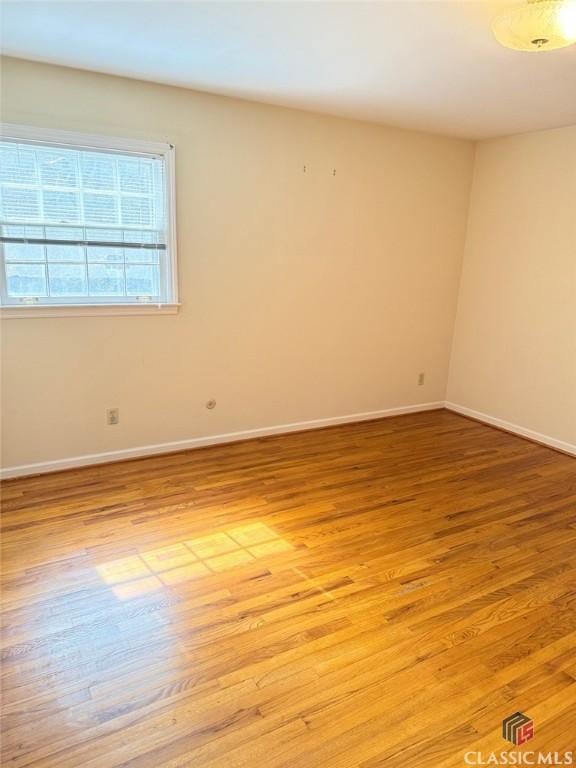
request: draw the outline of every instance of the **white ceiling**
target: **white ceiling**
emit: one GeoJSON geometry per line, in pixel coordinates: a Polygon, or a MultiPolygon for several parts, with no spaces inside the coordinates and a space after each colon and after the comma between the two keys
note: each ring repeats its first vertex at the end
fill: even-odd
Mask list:
{"type": "Polygon", "coordinates": [[[526,53],[510,51],[499,46],[492,37],[490,23],[494,14],[512,5],[508,2],[452,0],[345,1],[325,2],[287,0],[250,2],[127,0],[77,0],[73,2],[3,0],[2,48],[5,54],[257,100],[462,137],[481,138],[576,124],[576,46],[552,52],[526,53]]]}

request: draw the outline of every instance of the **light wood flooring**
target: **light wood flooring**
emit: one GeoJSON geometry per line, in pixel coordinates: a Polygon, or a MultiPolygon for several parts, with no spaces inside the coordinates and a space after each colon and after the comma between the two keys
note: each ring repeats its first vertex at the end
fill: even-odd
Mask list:
{"type": "Polygon", "coordinates": [[[501,737],[501,720],[519,710],[534,719],[535,737],[521,749],[562,752],[576,747],[576,460],[443,410],[10,481],[3,489],[3,765],[18,768],[184,768],[448,768],[465,766],[464,754],[516,749],[501,737]]]}

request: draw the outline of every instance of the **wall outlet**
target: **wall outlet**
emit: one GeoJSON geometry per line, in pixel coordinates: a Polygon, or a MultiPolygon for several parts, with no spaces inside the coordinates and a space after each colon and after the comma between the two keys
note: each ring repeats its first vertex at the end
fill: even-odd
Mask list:
{"type": "Polygon", "coordinates": [[[112,409],[107,409],[106,414],[106,419],[107,425],[117,425],[119,422],[119,408],[114,408],[112,409]]]}
{"type": "Polygon", "coordinates": [[[425,374],[424,372],[420,372],[418,376],[418,385],[420,386],[424,385],[425,381],[425,374]]]}

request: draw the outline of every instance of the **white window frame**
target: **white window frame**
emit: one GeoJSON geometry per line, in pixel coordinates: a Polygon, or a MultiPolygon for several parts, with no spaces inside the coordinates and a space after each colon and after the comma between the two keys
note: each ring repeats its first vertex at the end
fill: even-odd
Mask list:
{"type": "Polygon", "coordinates": [[[90,303],[90,296],[86,302],[54,304],[30,303],[3,305],[0,298],[0,315],[2,319],[76,316],[166,314],[176,314],[180,305],[178,299],[178,282],[176,236],[175,148],[173,144],[95,134],[90,134],[20,125],[0,123],[0,138],[20,139],[64,146],[72,148],[98,149],[160,155],[164,157],[165,167],[165,191],[167,230],[166,257],[165,274],[169,289],[169,301],[164,303],[106,302],[90,303]]]}

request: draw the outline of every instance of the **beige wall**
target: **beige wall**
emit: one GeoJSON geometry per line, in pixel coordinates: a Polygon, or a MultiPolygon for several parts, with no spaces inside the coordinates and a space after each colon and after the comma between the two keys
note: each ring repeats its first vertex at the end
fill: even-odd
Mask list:
{"type": "Polygon", "coordinates": [[[477,148],[470,212],[447,399],[462,406],[576,446],[576,126],[483,142],[477,148]]]}
{"type": "Polygon", "coordinates": [[[10,122],[173,142],[177,153],[178,235],[182,311],[176,316],[21,319],[3,322],[4,396],[4,463],[6,467],[302,421],[444,400],[473,158],[471,143],[217,97],[159,85],[8,59],[3,65],[3,120],[10,122]],[[120,407],[121,424],[105,426],[105,408],[120,407]],[[204,407],[211,396],[219,402],[214,412],[204,407]],[[426,385],[417,387],[418,372],[426,371],[426,385]]]}

